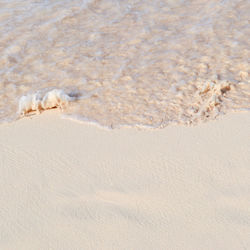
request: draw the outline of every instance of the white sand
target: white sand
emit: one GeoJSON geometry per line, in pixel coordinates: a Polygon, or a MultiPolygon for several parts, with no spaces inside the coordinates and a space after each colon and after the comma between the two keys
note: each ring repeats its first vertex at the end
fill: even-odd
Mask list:
{"type": "Polygon", "coordinates": [[[140,131],[133,129],[126,129],[107,131],[91,126],[60,119],[54,110],[31,119],[26,118],[14,123],[0,126],[0,250],[43,250],[122,249],[131,250],[188,249],[195,250],[210,249],[231,250],[250,249],[250,113],[244,113],[228,115],[219,120],[193,127],[176,126],[154,131],[140,131]]]}

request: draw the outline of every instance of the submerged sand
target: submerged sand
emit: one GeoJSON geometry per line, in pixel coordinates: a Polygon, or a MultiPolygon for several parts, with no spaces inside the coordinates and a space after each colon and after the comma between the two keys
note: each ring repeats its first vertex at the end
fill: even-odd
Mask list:
{"type": "Polygon", "coordinates": [[[210,249],[228,249],[232,250],[250,249],[250,129],[250,118],[249,113],[232,114],[221,119],[194,127],[171,126],[161,130],[147,130],[125,129],[106,131],[93,126],[60,119],[56,110],[31,118],[26,118],[10,124],[0,125],[0,249],[8,250],[49,249],[58,250],[79,249],[153,249],[210,249]]]}
{"type": "Polygon", "coordinates": [[[163,127],[175,123],[195,124],[205,120],[211,120],[222,114],[250,108],[250,67],[249,63],[250,53],[249,39],[250,35],[249,22],[250,2],[246,0],[229,0],[225,1],[211,0],[142,0],[115,1],[111,0],[75,0],[45,1],[32,0],[28,1],[9,0],[0,2],[0,75],[0,122],[15,120],[19,100],[24,96],[46,92],[56,88],[69,94],[76,93],[79,98],[75,100],[67,111],[68,115],[80,120],[92,120],[105,127],[119,127],[125,125],[135,126],[140,125],[155,127],[163,127]]]}

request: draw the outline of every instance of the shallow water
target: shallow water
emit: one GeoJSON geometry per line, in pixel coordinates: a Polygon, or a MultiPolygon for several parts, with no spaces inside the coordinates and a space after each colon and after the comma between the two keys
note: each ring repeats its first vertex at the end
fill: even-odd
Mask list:
{"type": "Polygon", "coordinates": [[[18,102],[22,96],[39,92],[43,94],[55,88],[65,91],[67,95],[76,97],[63,111],[64,115],[76,119],[96,122],[102,126],[117,127],[122,125],[160,127],[173,123],[195,124],[201,121],[212,119],[224,113],[250,109],[250,87],[249,70],[250,46],[249,42],[250,32],[249,18],[250,4],[249,0],[188,0],[142,0],[75,0],[41,1],[0,0],[0,122],[18,119],[18,102]]]}

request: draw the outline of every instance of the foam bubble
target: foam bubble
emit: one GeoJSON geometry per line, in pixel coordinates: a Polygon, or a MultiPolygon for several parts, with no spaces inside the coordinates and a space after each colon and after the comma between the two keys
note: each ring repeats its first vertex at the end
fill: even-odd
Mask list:
{"type": "Polygon", "coordinates": [[[23,116],[31,112],[36,111],[34,112],[39,113],[43,110],[54,108],[59,108],[64,109],[68,106],[69,102],[74,100],[74,98],[65,93],[63,90],[59,89],[53,89],[42,96],[39,92],[32,94],[26,95],[21,97],[19,101],[19,107],[18,111],[19,115],[23,116]]]}
{"type": "Polygon", "coordinates": [[[62,90],[58,89],[54,89],[54,90],[47,92],[43,99],[41,103],[42,108],[44,109],[48,109],[52,108],[59,107],[62,109],[66,108],[71,100],[73,99],[62,90]]]}

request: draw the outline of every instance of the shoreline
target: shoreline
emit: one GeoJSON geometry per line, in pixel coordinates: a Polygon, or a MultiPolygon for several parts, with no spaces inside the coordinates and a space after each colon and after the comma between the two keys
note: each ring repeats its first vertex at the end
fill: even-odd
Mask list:
{"type": "Polygon", "coordinates": [[[0,247],[7,250],[24,249],[164,249],[250,249],[250,204],[249,200],[250,190],[250,139],[250,112],[228,114],[218,119],[194,126],[174,125],[159,129],[142,129],[124,128],[108,130],[84,123],[60,118],[58,110],[51,110],[39,115],[0,125],[0,204],[1,208],[0,247]]]}

